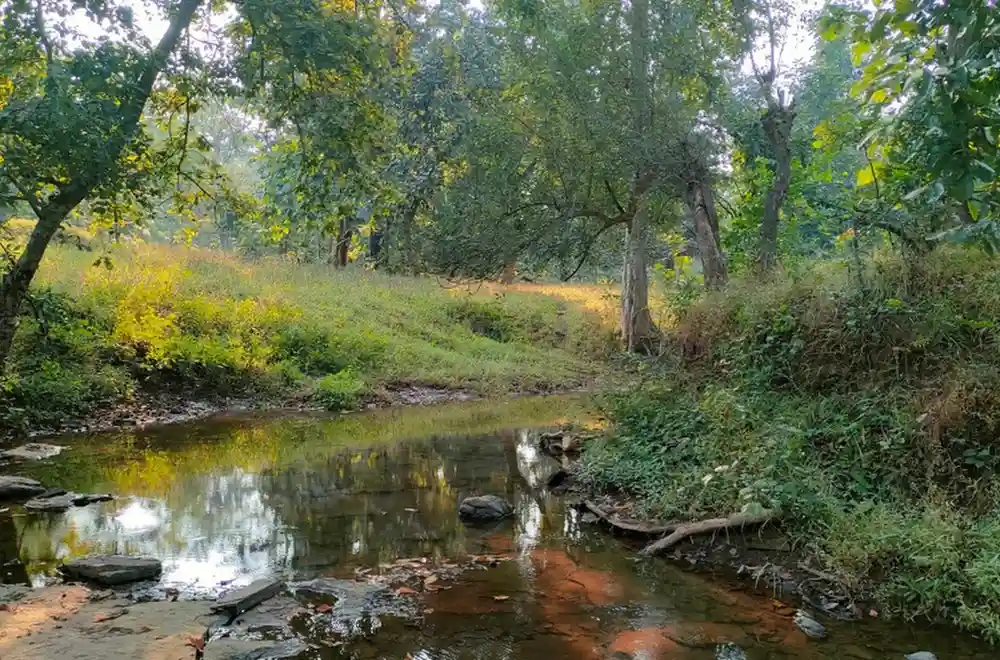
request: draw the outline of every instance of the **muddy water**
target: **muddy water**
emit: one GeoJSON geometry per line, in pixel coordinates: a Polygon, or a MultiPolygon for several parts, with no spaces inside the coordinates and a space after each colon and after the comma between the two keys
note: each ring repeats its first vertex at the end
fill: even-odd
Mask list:
{"type": "Polygon", "coordinates": [[[545,479],[557,465],[536,451],[537,430],[586,415],[579,398],[548,398],[391,410],[351,416],[242,416],[130,433],[58,439],[72,448],[55,459],[32,465],[7,466],[4,471],[35,476],[49,485],[85,492],[115,492],[118,500],[57,514],[27,515],[15,508],[0,516],[0,558],[6,580],[45,584],[61,560],[96,553],[125,553],[162,558],[166,569],[158,588],[177,587],[190,597],[207,596],[267,574],[299,579],[330,575],[342,576],[407,557],[427,557],[432,562],[488,553],[510,558],[493,568],[468,572],[450,588],[419,595],[423,616],[420,625],[387,617],[375,633],[332,648],[321,639],[310,657],[529,659],[632,657],[657,658],[897,658],[917,650],[931,650],[941,659],[994,658],[997,654],[960,633],[875,622],[848,625],[828,621],[829,639],[812,642],[796,629],[782,604],[741,587],[685,572],[663,561],[636,561],[627,547],[580,522],[577,513],[543,490],[545,479]],[[471,529],[457,521],[457,501],[477,492],[502,494],[517,506],[515,519],[494,527],[471,529]]]}

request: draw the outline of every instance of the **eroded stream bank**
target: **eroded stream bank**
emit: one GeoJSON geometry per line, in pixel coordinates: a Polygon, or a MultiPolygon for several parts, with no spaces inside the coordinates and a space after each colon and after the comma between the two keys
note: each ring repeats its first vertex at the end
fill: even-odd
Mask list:
{"type": "Polygon", "coordinates": [[[216,626],[207,601],[223,591],[269,576],[294,584],[322,578],[360,585],[358,593],[305,600],[295,588],[255,609],[229,633],[222,632],[205,646],[206,657],[249,657],[263,644],[294,643],[292,658],[618,658],[897,658],[919,649],[934,651],[940,659],[993,658],[996,653],[959,633],[870,621],[852,624],[827,621],[828,638],[813,642],[795,627],[788,604],[750,591],[745,585],[714,581],[659,560],[637,561],[629,548],[594,526],[582,525],[581,514],[543,487],[558,464],[538,451],[538,432],[586,414],[580,398],[556,397],[385,410],[345,417],[248,415],[139,431],[61,439],[71,447],[58,456],[36,463],[12,463],[0,469],[81,493],[115,492],[118,499],[56,513],[28,513],[13,505],[0,515],[0,554],[6,582],[24,581],[38,588],[49,583],[61,561],[92,554],[132,554],[163,560],[161,578],[97,597],[80,587],[60,586],[33,593],[41,605],[21,604],[0,613],[0,658],[63,660],[68,656],[43,642],[77,635],[76,658],[116,657],[89,653],[85,641],[117,640],[109,647],[123,658],[194,658],[188,637],[216,626]],[[516,506],[514,519],[488,527],[471,528],[458,521],[457,506],[462,497],[483,493],[501,494],[516,506]]]}

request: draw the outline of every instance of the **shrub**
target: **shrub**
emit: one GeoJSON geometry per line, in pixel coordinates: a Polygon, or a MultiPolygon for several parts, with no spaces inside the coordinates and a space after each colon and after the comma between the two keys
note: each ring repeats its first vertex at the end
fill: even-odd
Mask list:
{"type": "Polygon", "coordinates": [[[349,369],[337,373],[328,375],[318,380],[315,384],[312,396],[313,401],[330,411],[342,411],[354,409],[358,406],[367,389],[365,383],[349,369]]]}
{"type": "Polygon", "coordinates": [[[693,518],[730,513],[750,503],[781,509],[793,540],[822,559],[830,571],[862,592],[877,581],[874,593],[885,611],[905,617],[946,618],[1000,642],[999,592],[1000,488],[993,486],[1000,463],[995,439],[1000,431],[1000,329],[1000,268],[981,253],[954,247],[938,250],[914,263],[890,254],[875,254],[858,273],[837,262],[819,263],[766,282],[747,280],[694,302],[675,305],[676,325],[663,327],[668,354],[646,371],[655,377],[639,392],[607,399],[614,434],[588,448],[583,457],[584,475],[598,488],[631,492],[651,515],[693,518]]]}

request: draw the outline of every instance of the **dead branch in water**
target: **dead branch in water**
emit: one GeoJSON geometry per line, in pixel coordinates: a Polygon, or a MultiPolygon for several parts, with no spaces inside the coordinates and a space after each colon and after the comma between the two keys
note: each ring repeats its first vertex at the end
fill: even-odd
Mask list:
{"type": "Polygon", "coordinates": [[[586,500],[583,505],[599,518],[613,528],[631,534],[638,534],[642,535],[653,536],[670,533],[679,527],[677,523],[671,523],[664,525],[653,525],[646,523],[623,520],[616,515],[605,510],[590,500],[586,500]]]}
{"type": "Polygon", "coordinates": [[[775,511],[764,510],[758,513],[741,512],[732,514],[725,518],[710,519],[677,525],[670,535],[648,545],[640,553],[646,555],[656,555],[668,549],[683,540],[691,536],[737,527],[765,524],[777,519],[780,515],[775,511]]]}

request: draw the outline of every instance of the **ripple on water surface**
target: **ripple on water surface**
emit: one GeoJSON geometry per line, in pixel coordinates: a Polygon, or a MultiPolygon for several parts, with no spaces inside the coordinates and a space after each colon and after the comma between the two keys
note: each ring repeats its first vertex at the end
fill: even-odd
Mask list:
{"type": "Polygon", "coordinates": [[[24,470],[47,484],[81,492],[116,492],[117,501],[45,515],[0,514],[0,564],[20,558],[24,574],[6,577],[40,584],[65,559],[97,553],[119,553],[158,557],[165,563],[160,587],[177,587],[196,595],[209,595],[263,576],[277,575],[290,580],[353,575],[355,569],[387,564],[406,557],[428,557],[431,562],[489,553],[507,559],[495,567],[467,572],[445,589],[419,594],[420,624],[385,616],[369,634],[342,645],[321,629],[304,631],[323,657],[443,659],[447,658],[528,659],[631,657],[666,658],[901,658],[903,653],[927,648],[943,659],[996,657],[995,653],[953,634],[880,624],[831,625],[827,641],[810,642],[770,599],[677,569],[662,561],[636,562],[630,550],[597,530],[581,526],[577,514],[541,488],[558,465],[537,450],[537,431],[587,416],[580,397],[551,397],[390,410],[341,417],[252,415],[124,433],[58,440],[71,450],[24,470]],[[501,494],[516,505],[515,518],[492,528],[470,528],[458,522],[457,507],[462,497],[484,493],[501,494]]]}

